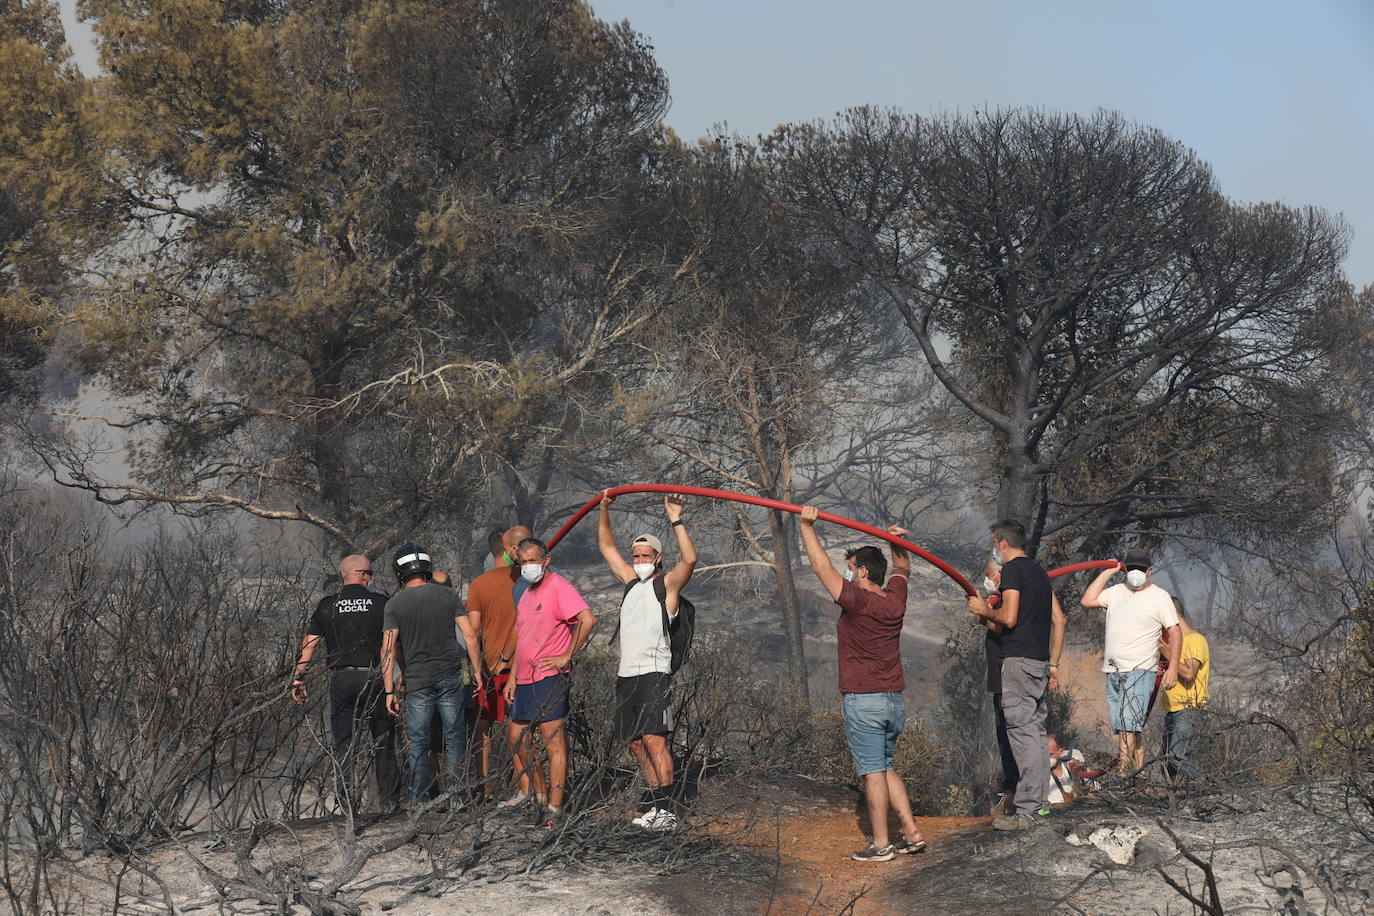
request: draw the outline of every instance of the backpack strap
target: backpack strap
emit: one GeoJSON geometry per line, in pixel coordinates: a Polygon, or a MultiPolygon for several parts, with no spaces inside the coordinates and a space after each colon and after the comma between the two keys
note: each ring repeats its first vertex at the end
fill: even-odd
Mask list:
{"type": "Polygon", "coordinates": [[[661,573],[653,578],[653,586],[655,594],[660,604],[662,626],[665,643],[671,648],[672,640],[671,632],[672,622],[666,607],[666,583],[664,579],[664,575],[661,573]]]}

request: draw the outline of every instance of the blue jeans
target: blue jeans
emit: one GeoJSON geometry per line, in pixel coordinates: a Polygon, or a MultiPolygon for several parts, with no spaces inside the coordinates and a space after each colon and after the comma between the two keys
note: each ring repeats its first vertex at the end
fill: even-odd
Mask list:
{"type": "Polygon", "coordinates": [[[1191,765],[1189,758],[1189,747],[1199,724],[1199,719],[1203,714],[1202,710],[1193,707],[1166,712],[1164,726],[1164,751],[1166,770],[1171,781],[1177,781],[1180,775],[1190,780],[1199,781],[1203,779],[1202,773],[1191,765]]]}
{"type": "Polygon", "coordinates": [[[465,699],[469,689],[464,683],[461,672],[456,672],[438,683],[406,693],[406,717],[410,743],[411,779],[407,797],[413,801],[425,795],[433,778],[428,753],[431,743],[431,721],[436,710],[441,720],[448,771],[451,780],[457,780],[466,755],[467,737],[465,725],[465,699]]]}
{"type": "Polygon", "coordinates": [[[856,694],[843,694],[842,712],[847,741],[859,777],[892,769],[896,742],[904,727],[906,717],[903,695],[898,692],[856,694]]]}

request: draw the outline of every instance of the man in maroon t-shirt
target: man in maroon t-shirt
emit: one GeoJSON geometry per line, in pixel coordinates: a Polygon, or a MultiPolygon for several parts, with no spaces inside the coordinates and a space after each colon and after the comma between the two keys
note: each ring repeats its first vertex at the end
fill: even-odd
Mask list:
{"type": "MultiPolygon", "coordinates": [[[[846,735],[858,776],[862,778],[872,832],[871,844],[851,855],[858,861],[889,861],[896,852],[917,853],[926,847],[912,815],[909,798],[903,782],[893,767],[895,744],[905,725],[904,682],[899,639],[906,607],[910,559],[906,551],[892,545],[893,575],[884,583],[888,565],[880,549],[868,545],[848,552],[844,574],[835,569],[813,529],[819,511],[809,506],[801,510],[802,538],[812,570],[841,609],[837,624],[840,693],[846,735]],[[889,843],[888,806],[898,815],[903,835],[899,844],[889,843]]],[[[905,536],[906,530],[893,524],[886,531],[896,536],[905,536]]]]}

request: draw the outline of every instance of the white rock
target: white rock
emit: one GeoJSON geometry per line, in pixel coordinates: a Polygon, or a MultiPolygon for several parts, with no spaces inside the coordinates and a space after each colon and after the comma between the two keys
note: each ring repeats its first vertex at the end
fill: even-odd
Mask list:
{"type": "Polygon", "coordinates": [[[1089,836],[1089,842],[1107,854],[1112,861],[1119,865],[1128,865],[1133,862],[1137,843],[1145,833],[1144,829],[1135,825],[1113,827],[1101,827],[1089,836]]]}

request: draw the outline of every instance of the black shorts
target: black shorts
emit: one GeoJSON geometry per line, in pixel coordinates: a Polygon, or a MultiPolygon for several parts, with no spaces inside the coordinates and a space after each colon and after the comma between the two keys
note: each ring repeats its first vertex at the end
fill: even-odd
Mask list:
{"type": "Polygon", "coordinates": [[[667,734],[673,730],[673,722],[671,698],[671,674],[655,672],[638,676],[618,678],[616,686],[617,703],[614,720],[616,738],[622,740],[635,739],[646,735],[667,734]]]}

